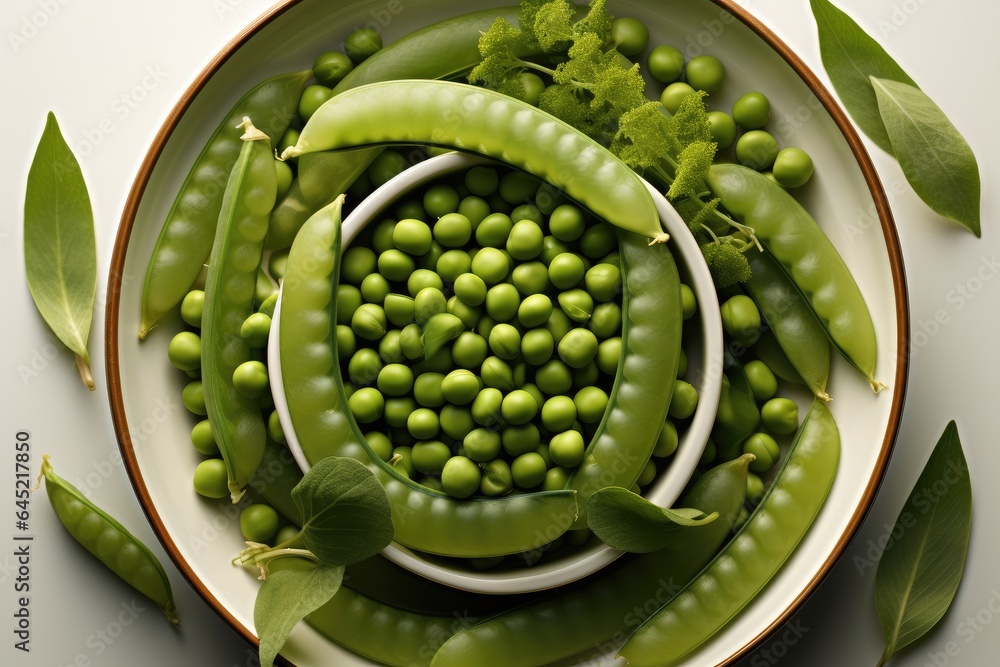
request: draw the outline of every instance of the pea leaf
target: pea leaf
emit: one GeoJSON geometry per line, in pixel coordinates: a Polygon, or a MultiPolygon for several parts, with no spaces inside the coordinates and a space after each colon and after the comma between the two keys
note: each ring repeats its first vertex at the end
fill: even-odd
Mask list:
{"type": "Polygon", "coordinates": [[[275,562],[274,569],[263,582],[257,594],[254,609],[254,622],[259,641],[259,660],[261,667],[272,667],[277,655],[294,626],[307,615],[317,610],[333,598],[340,588],[346,567],[321,565],[302,558],[283,558],[275,562]]]}
{"type": "Polygon", "coordinates": [[[92,207],[80,166],[62,135],[54,114],[50,112],[29,171],[24,209],[24,252],[28,287],[37,308],[50,329],[76,356],[76,364],[82,378],[90,390],[96,389],[91,371],[88,343],[96,294],[96,245],[92,207]]]}
{"type": "Polygon", "coordinates": [[[648,553],[665,548],[682,538],[685,533],[711,523],[719,517],[717,512],[707,515],[696,509],[664,509],[621,487],[607,487],[592,494],[587,504],[588,527],[604,542],[615,549],[637,553],[648,553]]]}
{"type": "Polygon", "coordinates": [[[972,504],[972,495],[968,468],[955,422],[951,421],[947,426],[897,519],[893,533],[902,533],[886,549],[879,563],[875,580],[875,602],[886,640],[886,648],[878,665],[883,665],[898,651],[921,637],[938,623],[950,606],[962,577],[970,539],[972,504]]]}
{"type": "Polygon", "coordinates": [[[817,23],[822,61],[836,91],[850,115],[865,134],[875,143],[890,154],[894,154],[894,148],[882,120],[876,98],[869,77],[873,76],[916,85],[890,55],[850,17],[827,0],[810,0],[813,14],[817,23]]]}
{"type": "Polygon", "coordinates": [[[981,186],[978,164],[970,146],[937,105],[924,93],[916,87],[896,81],[872,77],[871,81],[877,100],[879,110],[899,162],[907,179],[920,198],[937,213],[970,229],[977,237],[981,236],[980,219],[980,198],[981,186]]]}
{"type": "Polygon", "coordinates": [[[323,564],[332,566],[349,565],[367,559],[385,548],[392,540],[394,533],[389,502],[383,487],[368,468],[357,460],[329,456],[314,465],[292,491],[292,498],[301,513],[303,520],[300,536],[302,544],[323,564]]]}

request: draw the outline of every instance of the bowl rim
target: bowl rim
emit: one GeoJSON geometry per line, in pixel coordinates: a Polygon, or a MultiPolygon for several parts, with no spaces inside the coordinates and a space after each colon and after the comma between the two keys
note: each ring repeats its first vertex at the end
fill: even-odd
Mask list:
{"type": "MultiPolygon", "coordinates": [[[[693,419],[683,435],[669,466],[642,495],[660,506],[668,506],[679,498],[707,447],[721,395],[724,358],[723,329],[715,285],[697,244],[683,220],[659,191],[640,177],[653,199],[663,225],[671,236],[669,244],[676,263],[695,293],[701,335],[700,358],[696,365],[702,371],[698,380],[699,400],[693,419]]],[[[569,557],[568,562],[508,571],[476,571],[439,562],[437,558],[426,559],[418,552],[394,542],[380,552],[391,562],[437,583],[479,594],[513,594],[538,592],[566,585],[596,573],[622,556],[624,552],[596,542],[569,557]]],[[[408,168],[369,194],[343,221],[343,248],[347,247],[367,224],[380,218],[383,212],[408,194],[456,172],[478,166],[510,166],[496,160],[475,154],[455,151],[430,158],[408,168]]],[[[282,298],[280,288],[267,349],[270,384],[275,406],[289,449],[299,468],[305,473],[310,467],[309,460],[296,436],[287,405],[281,372],[279,323],[282,298]]]]}
{"type": "MultiPolygon", "coordinates": [[[[732,652],[718,667],[733,665],[770,637],[790,619],[829,574],[859,530],[872,505],[884,478],[900,427],[909,371],[910,316],[901,244],[884,188],[864,143],[848,116],[822,81],[780,37],[735,0],[709,0],[742,23],[782,58],[810,89],[839,129],[854,156],[869,190],[885,243],[892,281],[896,324],[896,365],[887,426],[873,471],[843,533],[817,572],[790,604],[754,638],[732,652]]],[[[303,0],[281,0],[252,21],[214,55],[194,79],[168,114],[143,158],[125,202],[115,239],[108,278],[105,317],[105,368],[112,421],[126,470],[141,507],[164,550],[187,581],[218,615],[252,646],[258,646],[256,635],[220,603],[183,557],[154,505],[137,461],[124,407],[118,349],[120,304],[126,254],[140,204],[156,164],[178,124],[201,90],[244,43],[303,0]]],[[[287,665],[292,664],[279,655],[278,661],[287,665]]]]}

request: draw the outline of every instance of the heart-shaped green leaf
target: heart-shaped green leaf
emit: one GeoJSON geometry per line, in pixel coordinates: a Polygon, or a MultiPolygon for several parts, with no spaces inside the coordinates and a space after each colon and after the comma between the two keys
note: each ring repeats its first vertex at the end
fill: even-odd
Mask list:
{"type": "Polygon", "coordinates": [[[970,146],[938,106],[924,93],[916,87],[896,81],[872,77],[871,82],[874,89],[882,119],[903,172],[914,190],[931,209],[946,218],[962,224],[980,237],[980,198],[981,186],[978,164],[970,146]]]}
{"type": "Polygon", "coordinates": [[[613,548],[634,553],[648,553],[668,547],[689,531],[711,523],[718,518],[718,512],[707,515],[696,509],[668,509],[662,508],[621,487],[608,487],[595,492],[589,499],[587,505],[588,526],[600,539],[613,548]]]}
{"type": "Polygon", "coordinates": [[[945,429],[900,514],[893,531],[893,540],[886,548],[878,566],[875,581],[875,601],[887,645],[879,664],[884,664],[898,651],[921,637],[938,623],[950,606],[963,574],[970,538],[972,507],[972,494],[968,468],[955,422],[951,421],[945,429]]]}

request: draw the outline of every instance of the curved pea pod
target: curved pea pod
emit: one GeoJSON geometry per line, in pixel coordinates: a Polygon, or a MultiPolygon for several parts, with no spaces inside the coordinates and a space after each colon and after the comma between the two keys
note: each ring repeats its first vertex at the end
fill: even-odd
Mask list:
{"type": "Polygon", "coordinates": [[[744,289],[757,305],[779,345],[798,374],[817,398],[826,401],[831,400],[826,390],[830,369],[830,342],[822,325],[805,299],[785,273],[770,255],[752,249],[747,254],[753,276],[743,285],[744,289]]]}
{"type": "MultiPolygon", "coordinates": [[[[481,35],[499,18],[517,26],[519,8],[515,6],[489,9],[458,16],[427,26],[389,44],[353,69],[333,90],[334,95],[367,84],[399,79],[438,79],[453,78],[475,67],[482,59],[478,46],[481,35]]],[[[311,214],[326,205],[350,186],[383,149],[375,148],[353,151],[315,154],[311,157],[303,156],[299,159],[297,178],[289,191],[272,213],[270,229],[266,244],[270,250],[289,247],[298,231],[311,214]]],[[[538,54],[538,44],[525,43],[514,54],[523,58],[538,54]]]]}
{"type": "Polygon", "coordinates": [[[568,124],[524,102],[493,91],[461,83],[441,81],[407,80],[370,84],[341,93],[321,105],[300,133],[299,142],[282,153],[283,159],[314,152],[396,144],[425,144],[476,153],[516,166],[557,187],[614,226],[654,239],[654,243],[664,242],[669,238],[662,228],[653,199],[638,175],[600,144],[568,124]]]}
{"type": "Polygon", "coordinates": [[[172,624],[179,625],[169,580],[163,567],[151,551],[117,521],[85,497],[78,489],[55,473],[48,455],[44,455],[39,484],[44,477],[47,495],[58,519],[73,537],[79,543],[124,581],[157,604],[172,624]]]}
{"type": "Polygon", "coordinates": [[[596,575],[574,589],[555,594],[490,618],[459,632],[439,649],[432,663],[432,667],[538,667],[596,650],[605,653],[619,646],[629,628],[641,623],[650,612],[643,611],[650,600],[666,601],[707,563],[729,535],[745,501],[747,472],[751,456],[742,457],[712,468],[699,478],[681,502],[682,506],[696,508],[706,513],[719,512],[719,519],[665,550],[632,558],[625,557],[605,573],[596,575]]]}
{"type": "Polygon", "coordinates": [[[257,85],[238,101],[215,131],[199,155],[183,183],[160,232],[147,270],[143,292],[139,337],[144,338],[160,318],[177,306],[195,282],[211,252],[227,180],[241,150],[242,142],[237,128],[243,118],[268,119],[268,125],[261,128],[275,144],[285,131],[296,112],[302,90],[312,73],[308,70],[275,76],[257,85]]]}
{"type": "Polygon", "coordinates": [[[290,251],[279,307],[277,338],[272,331],[271,346],[280,356],[280,374],[291,423],[281,423],[287,439],[296,439],[311,463],[331,455],[354,458],[368,465],[385,488],[391,503],[396,542],[423,552],[449,556],[482,557],[505,555],[534,549],[562,535],[578,516],[575,494],[568,490],[494,498],[459,500],[414,483],[396,468],[386,464],[370,449],[348,409],[335,348],[335,298],[341,241],[340,208],[340,199],[318,212],[304,225],[290,251]]]}
{"type": "MultiPolygon", "coordinates": [[[[606,412],[585,453],[583,461],[568,481],[567,488],[576,490],[581,508],[585,508],[588,498],[601,488],[612,486],[631,487],[650,458],[665,421],[674,383],[664,380],[676,377],[681,347],[682,313],[680,282],[672,255],[666,246],[648,248],[638,235],[621,232],[619,236],[623,295],[622,354],[606,412]]],[[[582,511],[573,528],[586,528],[586,513],[582,511]]]]}
{"type": "Polygon", "coordinates": [[[774,576],[791,555],[819,513],[836,476],[840,453],[840,436],[835,422],[825,403],[817,399],[813,403],[793,443],[783,466],[760,504],[729,544],[675,597],[638,628],[619,653],[633,667],[645,667],[677,665],[722,628],[744,608],[774,576]]]}
{"type": "Polygon", "coordinates": [[[765,249],[803,294],[833,343],[848,361],[865,377],[876,392],[886,386],[873,379],[878,355],[874,327],[866,302],[848,267],[832,243],[815,221],[794,197],[763,175],[742,165],[716,164],[711,167],[707,181],[709,188],[727,210],[740,222],[753,228],[765,249]]]}
{"type": "Polygon", "coordinates": [[[721,455],[723,460],[735,459],[741,452],[740,446],[757,428],[760,422],[760,412],[742,365],[735,359],[727,355],[726,368],[719,405],[711,437],[721,455]]]}
{"type": "Polygon", "coordinates": [[[759,339],[754,344],[752,348],[755,357],[767,365],[775,376],[789,382],[805,386],[805,381],[801,377],[796,369],[788,359],[771,330],[767,329],[761,332],[759,339]]]}
{"type": "Polygon", "coordinates": [[[270,211],[276,198],[277,180],[268,137],[244,118],[243,147],[226,186],[208,272],[202,321],[202,380],[208,419],[227,468],[232,502],[238,502],[250,477],[259,467],[265,448],[266,431],[258,401],[241,395],[233,386],[233,373],[239,365],[251,359],[251,349],[241,336],[242,323],[254,312],[255,288],[270,211]]]}
{"type": "Polygon", "coordinates": [[[292,456],[285,447],[268,437],[266,441],[265,450],[258,468],[250,478],[248,483],[254,491],[279,513],[297,526],[302,526],[301,511],[292,499],[291,492],[304,476],[292,456]]]}

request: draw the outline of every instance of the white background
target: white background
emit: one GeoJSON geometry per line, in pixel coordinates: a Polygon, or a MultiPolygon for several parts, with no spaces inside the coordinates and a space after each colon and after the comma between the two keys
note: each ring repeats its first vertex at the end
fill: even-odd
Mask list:
{"type": "MultiPolygon", "coordinates": [[[[43,667],[187,664],[231,666],[255,665],[254,652],[198,598],[162,552],[137,503],[121,462],[111,424],[103,368],[103,296],[113,240],[126,195],[142,158],[170,108],[209,59],[269,4],[268,0],[179,0],[156,4],[122,0],[5,0],[0,15],[0,123],[6,139],[0,164],[0,269],[9,298],[0,321],[2,347],[0,427],[4,443],[0,454],[0,663],[43,667]],[[98,231],[98,306],[90,342],[99,391],[89,395],[79,382],[69,354],[57,348],[32,305],[24,279],[21,224],[25,180],[31,157],[50,108],[81,161],[91,194],[98,231]],[[158,611],[105,571],[61,530],[44,498],[32,499],[31,654],[13,650],[16,564],[13,554],[13,441],[18,430],[30,430],[36,471],[43,451],[54,454],[56,467],[151,546],[168,568],[184,625],[169,627],[158,611]]],[[[901,192],[892,201],[906,262],[914,342],[908,396],[899,440],[883,487],[863,528],[833,572],[790,625],[746,663],[752,665],[875,665],[883,643],[872,597],[874,568],[863,567],[867,555],[893,522],[948,419],[957,420],[972,473],[976,510],[969,563],[953,608],[928,637],[894,663],[913,667],[994,664],[1000,645],[1000,573],[995,566],[996,528],[989,515],[1000,499],[994,473],[999,463],[1000,410],[995,409],[996,338],[1000,325],[998,202],[991,187],[1000,168],[1000,140],[996,132],[996,71],[1000,58],[996,29],[1000,8],[988,0],[840,0],[839,4],[876,37],[947,114],[973,146],[984,182],[982,240],[936,219],[905,186],[897,164],[872,145],[873,157],[887,189],[901,192]]],[[[791,46],[825,80],[807,0],[752,0],[744,4],[791,46]]]]}

